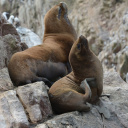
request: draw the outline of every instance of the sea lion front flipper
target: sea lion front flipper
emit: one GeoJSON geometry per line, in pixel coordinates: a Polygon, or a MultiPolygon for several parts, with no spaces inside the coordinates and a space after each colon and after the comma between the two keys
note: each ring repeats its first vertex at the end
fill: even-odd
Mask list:
{"type": "Polygon", "coordinates": [[[36,77],[35,82],[38,81],[43,81],[48,87],[52,87],[50,86],[54,83],[50,81],[46,78],[42,77],[36,77]]]}
{"type": "MultiPolygon", "coordinates": [[[[96,84],[96,78],[87,78],[84,80],[89,86],[90,87],[96,88],[97,87],[96,84]]],[[[85,85],[83,84],[82,83],[84,81],[82,81],[80,87],[85,91],[85,85]]]]}
{"type": "Polygon", "coordinates": [[[90,87],[95,88],[97,88],[96,82],[96,78],[86,78],[86,80],[90,87]]]}

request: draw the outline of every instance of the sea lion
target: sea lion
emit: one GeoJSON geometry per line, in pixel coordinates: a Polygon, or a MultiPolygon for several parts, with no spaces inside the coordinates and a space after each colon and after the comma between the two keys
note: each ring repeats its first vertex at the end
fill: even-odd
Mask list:
{"type": "Polygon", "coordinates": [[[52,86],[49,91],[49,97],[53,108],[55,112],[60,113],[68,112],[76,110],[81,111],[89,111],[90,109],[90,107],[86,104],[87,100],[89,102],[95,102],[101,94],[103,89],[103,75],[102,66],[99,60],[90,49],[88,43],[87,39],[83,36],[80,36],[78,40],[74,43],[71,49],[69,56],[69,61],[71,65],[72,69],[72,72],[64,77],[55,82],[52,86]],[[90,82],[92,78],[92,86],[89,87],[87,82],[86,81],[87,78],[90,82]],[[83,90],[80,86],[80,84],[84,85],[85,87],[85,93],[83,90]],[[91,93],[92,91],[92,95],[91,98],[89,98],[91,93]],[[95,86],[94,83],[93,83],[95,80],[95,86]],[[90,93],[90,89],[91,87],[91,91],[90,93]]]}
{"type": "Polygon", "coordinates": [[[15,86],[18,86],[38,81],[43,81],[49,86],[58,79],[64,76],[69,72],[71,71],[71,69],[68,60],[69,53],[72,46],[74,42],[77,38],[76,32],[73,27],[68,18],[68,13],[66,4],[62,2],[50,9],[47,13],[44,18],[45,32],[44,30],[43,44],[36,46],[33,47],[21,52],[15,53],[10,60],[9,64],[8,65],[9,74],[12,81],[15,86]]]}

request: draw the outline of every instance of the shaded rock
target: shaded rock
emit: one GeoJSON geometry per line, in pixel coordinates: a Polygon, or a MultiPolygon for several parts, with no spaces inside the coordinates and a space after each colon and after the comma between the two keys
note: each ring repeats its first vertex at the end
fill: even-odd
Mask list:
{"type": "Polygon", "coordinates": [[[0,36],[4,36],[10,34],[14,36],[14,38],[15,38],[20,42],[21,42],[20,37],[16,29],[13,25],[13,24],[10,23],[5,19],[6,18],[1,15],[3,14],[0,14],[0,36]]]}
{"type": "Polygon", "coordinates": [[[8,23],[5,23],[3,24],[1,30],[2,28],[2,36],[8,35],[9,34],[13,35],[14,39],[15,38],[20,42],[21,42],[20,37],[17,31],[13,25],[8,23]]]}
{"type": "Polygon", "coordinates": [[[27,112],[31,122],[34,123],[36,123],[40,121],[44,121],[47,118],[52,115],[52,111],[51,106],[47,92],[47,90],[44,83],[42,82],[35,82],[37,83],[30,84],[20,87],[18,87],[17,91],[17,95],[18,95],[22,103],[25,108],[26,112],[27,112]]]}
{"type": "Polygon", "coordinates": [[[126,54],[125,54],[122,64],[120,67],[120,75],[125,81],[126,79],[126,75],[128,72],[128,55],[126,54]]]}
{"type": "Polygon", "coordinates": [[[3,128],[29,128],[28,125],[29,125],[26,114],[25,113],[24,109],[22,105],[16,96],[16,92],[11,90],[12,91],[9,91],[5,92],[0,95],[0,127],[3,128]]]}
{"type": "Polygon", "coordinates": [[[18,41],[11,35],[9,34],[3,37],[0,37],[0,69],[5,68],[3,67],[7,67],[7,65],[12,55],[17,52],[22,51],[22,49],[20,45],[19,46],[18,41]]]}
{"type": "Polygon", "coordinates": [[[114,43],[112,47],[113,54],[114,53],[118,53],[121,49],[121,44],[119,43],[114,43]]]}
{"type": "Polygon", "coordinates": [[[37,35],[29,29],[21,27],[19,27],[16,29],[20,36],[21,42],[25,42],[29,48],[33,46],[35,46],[41,44],[42,44],[42,42],[39,37],[38,35],[37,35]]]}
{"type": "Polygon", "coordinates": [[[4,68],[0,70],[0,92],[1,92],[13,89],[14,87],[8,73],[8,69],[6,68],[4,68]]]}

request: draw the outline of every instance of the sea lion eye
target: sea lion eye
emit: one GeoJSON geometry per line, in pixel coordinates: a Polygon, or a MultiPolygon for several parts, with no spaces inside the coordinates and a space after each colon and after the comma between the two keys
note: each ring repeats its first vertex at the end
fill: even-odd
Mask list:
{"type": "Polygon", "coordinates": [[[77,44],[77,48],[79,51],[81,47],[80,44],[77,44]]]}

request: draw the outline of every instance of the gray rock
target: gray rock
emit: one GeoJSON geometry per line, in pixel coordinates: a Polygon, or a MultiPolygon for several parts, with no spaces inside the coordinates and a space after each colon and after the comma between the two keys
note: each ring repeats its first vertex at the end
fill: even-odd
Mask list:
{"type": "MultiPolygon", "coordinates": [[[[110,72],[105,72],[104,77],[104,93],[107,94],[109,93],[110,95],[110,99],[109,97],[110,102],[112,105],[113,106],[108,109],[112,112],[110,113],[115,113],[115,114],[122,124],[127,128],[128,128],[128,115],[127,117],[128,113],[128,94],[127,96],[128,88],[128,84],[124,81],[122,79],[117,72],[113,71],[108,71],[110,72]]],[[[107,101],[106,103],[108,103],[107,101]]]]}
{"type": "Polygon", "coordinates": [[[51,106],[47,92],[47,90],[44,83],[42,82],[35,82],[37,83],[30,84],[20,87],[18,87],[17,91],[17,95],[18,95],[26,111],[27,112],[31,122],[34,123],[36,123],[40,121],[43,121],[48,118],[48,117],[52,115],[52,110],[51,106]]]}
{"type": "Polygon", "coordinates": [[[0,70],[0,92],[1,92],[13,89],[14,87],[12,82],[10,78],[8,73],[8,69],[6,68],[4,68],[0,70]]]}
{"type": "Polygon", "coordinates": [[[14,38],[13,35],[7,34],[9,35],[7,35],[3,37],[0,36],[0,69],[5,68],[3,67],[7,67],[9,61],[12,55],[16,52],[22,51],[21,47],[18,43],[20,42],[16,41],[18,40],[14,38]]]}
{"type": "Polygon", "coordinates": [[[25,42],[29,48],[33,46],[35,46],[41,44],[42,44],[42,42],[39,37],[38,35],[37,35],[29,29],[21,27],[19,27],[16,29],[20,36],[21,42],[25,42]]]}
{"type": "Polygon", "coordinates": [[[28,120],[23,107],[19,100],[16,96],[16,92],[12,90],[8,91],[7,91],[1,94],[0,97],[0,128],[29,128],[28,125],[29,125],[28,120]]]}

